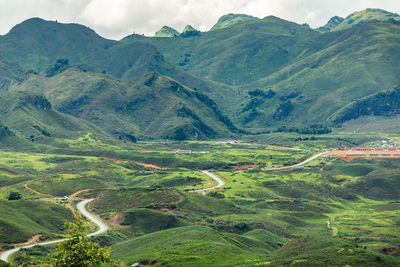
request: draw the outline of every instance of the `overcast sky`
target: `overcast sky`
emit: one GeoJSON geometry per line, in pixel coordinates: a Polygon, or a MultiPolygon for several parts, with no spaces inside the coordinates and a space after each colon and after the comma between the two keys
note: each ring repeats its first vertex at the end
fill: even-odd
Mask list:
{"type": "Polygon", "coordinates": [[[307,23],[314,27],[322,26],[333,16],[338,15],[344,17],[355,11],[359,11],[368,8],[379,8],[400,14],[400,0],[0,0],[0,34],[6,34],[14,25],[32,17],[39,17],[49,20],[56,20],[67,23],[72,22],[83,24],[93,29],[102,36],[113,39],[119,39],[133,32],[151,36],[164,25],[168,25],[180,31],[188,24],[203,31],[209,30],[221,16],[230,13],[243,13],[262,18],[269,15],[273,15],[302,24],[307,23]]]}

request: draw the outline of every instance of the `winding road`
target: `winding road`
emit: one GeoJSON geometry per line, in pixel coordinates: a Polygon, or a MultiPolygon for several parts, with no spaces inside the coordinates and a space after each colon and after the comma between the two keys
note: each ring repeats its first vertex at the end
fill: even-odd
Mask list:
{"type": "Polygon", "coordinates": [[[270,171],[281,170],[290,169],[302,166],[303,165],[319,157],[329,153],[329,151],[327,151],[315,155],[309,158],[304,161],[294,165],[281,167],[273,168],[268,168],[262,170],[264,171],[270,171]]]}
{"type": "MultiPolygon", "coordinates": [[[[95,199],[88,199],[82,201],[77,204],[77,208],[81,214],[91,221],[96,224],[100,228],[95,232],[87,235],[89,236],[93,236],[101,234],[107,231],[109,227],[97,217],[86,210],[86,205],[95,199]]],[[[5,251],[0,254],[0,259],[8,263],[8,257],[12,254],[18,251],[23,248],[30,248],[39,245],[44,246],[42,245],[47,245],[62,242],[68,239],[59,239],[55,240],[38,243],[28,245],[19,247],[5,251]]],[[[208,176],[217,182],[218,184],[215,186],[203,189],[188,191],[192,193],[203,192],[215,189],[224,186],[226,183],[214,174],[209,172],[210,171],[203,170],[202,173],[208,176]]],[[[272,171],[289,169],[299,167],[315,159],[330,152],[322,152],[311,157],[300,163],[291,166],[277,167],[279,168],[262,169],[265,171],[272,171]]]]}
{"type": "MultiPolygon", "coordinates": [[[[95,232],[90,234],[88,234],[88,236],[92,236],[101,234],[105,232],[110,228],[94,215],[90,213],[86,210],[86,205],[90,202],[94,200],[95,199],[88,199],[82,201],[77,204],[77,208],[81,214],[91,221],[96,224],[99,228],[100,229],[95,232]]],[[[8,250],[5,251],[0,254],[0,259],[8,263],[8,259],[10,255],[18,251],[23,248],[30,248],[39,245],[41,246],[46,245],[62,242],[68,239],[59,239],[55,240],[49,241],[44,242],[27,245],[8,250]]]]}
{"type": "Polygon", "coordinates": [[[218,183],[217,185],[209,188],[195,190],[189,191],[191,193],[202,192],[214,189],[221,187],[225,185],[225,182],[220,179],[220,178],[213,174],[208,171],[203,170],[202,173],[210,177],[218,183]]]}
{"type": "MultiPolygon", "coordinates": [[[[290,169],[302,166],[315,159],[321,156],[325,155],[329,153],[329,151],[325,151],[325,152],[320,153],[313,156],[297,164],[289,166],[280,167],[267,169],[263,169],[263,171],[272,171],[290,169]]],[[[214,174],[210,173],[209,171],[203,170],[202,173],[210,177],[218,183],[217,185],[209,188],[194,190],[188,192],[192,193],[201,192],[212,190],[221,187],[225,185],[225,182],[223,181],[218,177],[214,174]]]]}

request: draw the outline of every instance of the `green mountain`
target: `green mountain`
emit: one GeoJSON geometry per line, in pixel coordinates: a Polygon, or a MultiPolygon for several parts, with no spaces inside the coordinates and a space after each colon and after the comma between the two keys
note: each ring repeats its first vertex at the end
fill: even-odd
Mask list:
{"type": "MultiPolygon", "coordinates": [[[[221,30],[204,33],[198,38],[180,38],[165,40],[157,40],[153,38],[145,38],[140,41],[150,43],[163,53],[167,60],[179,65],[185,70],[198,76],[230,85],[234,88],[234,93],[225,97],[226,103],[217,102],[238,126],[249,128],[263,128],[276,129],[284,126],[297,128],[301,130],[315,124],[326,124],[328,118],[343,107],[361,98],[398,86],[400,81],[398,77],[399,47],[399,26],[396,21],[373,21],[357,24],[351,28],[322,34],[303,26],[273,17],[268,17],[263,19],[236,24],[221,30]],[[231,102],[236,103],[231,111],[226,109],[231,102]],[[262,90],[257,95],[257,89],[262,90]]],[[[122,40],[126,43],[137,39],[128,37],[122,40]]]]}
{"type": "MultiPolygon", "coordinates": [[[[134,35],[136,40],[130,43],[107,40],[98,35],[92,30],[84,26],[76,24],[64,24],[35,18],[27,20],[16,26],[7,34],[0,37],[0,82],[1,80],[2,62],[14,62],[12,66],[8,63],[4,69],[8,71],[5,84],[10,84],[10,79],[24,80],[25,72],[39,72],[46,71],[46,75],[52,75],[72,66],[79,66],[82,70],[108,74],[126,80],[140,77],[149,72],[156,72],[170,77],[188,87],[198,89],[205,93],[209,94],[215,99],[221,99],[221,95],[225,95],[231,90],[227,86],[195,76],[182,70],[177,66],[168,62],[160,52],[153,45],[140,41],[147,38],[140,35],[134,35]],[[19,76],[15,77],[11,74],[17,72],[19,76]]],[[[172,38],[154,38],[163,40],[172,38]]]]}
{"type": "Polygon", "coordinates": [[[155,37],[175,37],[179,35],[179,32],[172,28],[167,26],[163,26],[162,28],[155,33],[155,37]]]}
{"type": "Polygon", "coordinates": [[[316,39],[303,56],[283,69],[256,82],[249,85],[250,87],[272,89],[276,94],[272,97],[257,105],[242,115],[243,120],[252,113],[252,126],[260,125],[261,120],[265,125],[278,126],[289,125],[298,127],[315,123],[324,123],[326,119],[343,107],[361,98],[395,87],[400,83],[398,63],[400,59],[399,47],[400,37],[400,24],[396,22],[386,22],[374,21],[368,23],[364,23],[349,29],[325,34],[316,39]],[[273,116],[283,107],[286,111],[285,117],[273,116]]]}
{"type": "Polygon", "coordinates": [[[90,122],[100,127],[105,131],[123,138],[128,138],[132,136],[143,138],[184,139],[199,139],[214,138],[231,135],[232,131],[238,131],[232,124],[228,118],[224,116],[213,101],[200,92],[184,86],[168,77],[155,73],[149,73],[138,79],[123,81],[109,75],[83,71],[76,68],[70,68],[58,74],[50,77],[42,75],[32,75],[21,84],[12,87],[12,91],[32,91],[44,94],[52,103],[55,109],[90,122]]]}
{"type": "MultiPolygon", "coordinates": [[[[35,19],[28,20],[16,26],[6,35],[0,37],[0,57],[4,65],[5,88],[28,90],[34,88],[46,95],[58,110],[100,125],[109,133],[113,128],[114,134],[132,134],[141,138],[176,138],[174,131],[183,131],[182,138],[206,138],[221,137],[236,129],[223,114],[227,114],[235,124],[242,128],[308,132],[323,132],[328,130],[327,124],[343,123],[343,119],[336,120],[339,110],[359,100],[398,86],[399,39],[400,27],[396,20],[381,21],[377,20],[366,21],[344,30],[335,30],[322,34],[305,26],[271,16],[263,19],[243,21],[217,31],[199,32],[188,25],[180,36],[173,38],[159,38],[131,35],[118,42],[105,39],[86,27],[74,24],[63,24],[35,19]],[[171,99],[172,103],[181,103],[190,109],[183,122],[175,118],[183,107],[174,105],[162,118],[159,108],[169,106],[165,101],[158,101],[158,97],[169,91],[174,82],[186,90],[188,98],[177,95],[168,94],[164,99],[171,99]],[[129,101],[134,102],[141,93],[154,99],[149,103],[156,112],[137,109],[145,115],[134,117],[117,110],[129,101]],[[207,94],[212,100],[213,110],[208,109],[203,113],[197,94],[207,94]],[[119,103],[113,103],[114,111],[108,108],[111,91],[119,103]],[[156,75],[158,82],[149,86],[144,84],[151,75],[156,75]],[[30,68],[36,69],[41,75],[24,75],[30,68]],[[163,126],[156,130],[152,128],[150,120],[163,126]],[[106,80],[105,90],[99,85],[101,80],[106,80]],[[89,90],[90,94],[82,94],[82,88],[89,90]],[[142,93],[152,87],[152,94],[142,93]],[[100,95],[104,95],[103,99],[95,104],[100,95]],[[51,88],[47,84],[58,83],[51,88]],[[76,38],[82,39],[76,45],[76,38]],[[104,123],[113,120],[112,124],[104,123]]],[[[356,15],[360,17],[371,17],[364,14],[391,14],[386,12],[369,9],[356,15]]],[[[329,28],[340,22],[340,18],[331,19],[329,28]]]]}
{"type": "Polygon", "coordinates": [[[243,14],[234,14],[230,13],[221,17],[218,21],[210,30],[211,31],[222,29],[226,28],[238,23],[246,21],[254,20],[258,20],[258,18],[251,16],[243,14]]]}
{"type": "Polygon", "coordinates": [[[32,70],[39,72],[47,68],[59,59],[68,59],[60,64],[86,64],[99,72],[105,72],[122,79],[128,79],[138,77],[152,71],[156,71],[164,74],[168,73],[179,72],[176,67],[165,61],[163,56],[151,45],[143,43],[137,43],[127,44],[105,39],[98,35],[91,29],[78,24],[63,24],[51,21],[47,21],[37,18],[27,20],[16,26],[7,34],[0,37],[0,59],[4,59],[4,61],[18,63],[25,71],[32,70]]]}
{"type": "Polygon", "coordinates": [[[339,17],[335,17],[331,18],[329,22],[324,26],[318,29],[321,32],[325,32],[342,30],[350,28],[361,23],[362,23],[374,20],[385,21],[392,19],[396,20],[400,20],[400,15],[383,10],[379,9],[374,9],[370,8],[365,10],[353,13],[344,19],[339,17]]]}
{"type": "Polygon", "coordinates": [[[261,78],[273,73],[287,65],[293,59],[307,50],[306,44],[321,34],[305,26],[271,16],[263,19],[244,22],[233,25],[227,28],[216,31],[204,32],[200,36],[185,38],[164,38],[166,39],[144,37],[133,35],[126,37],[121,41],[126,43],[145,42],[154,45],[165,56],[168,61],[197,76],[229,85],[245,84],[261,78]]]}
{"type": "Polygon", "coordinates": [[[333,30],[338,27],[338,25],[342,23],[345,19],[341,17],[335,16],[334,16],[323,26],[318,28],[317,30],[322,33],[329,32],[333,30]]]}

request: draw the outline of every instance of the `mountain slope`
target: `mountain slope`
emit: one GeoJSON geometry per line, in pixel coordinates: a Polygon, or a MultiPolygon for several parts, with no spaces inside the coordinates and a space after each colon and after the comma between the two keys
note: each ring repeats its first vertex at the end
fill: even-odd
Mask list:
{"type": "Polygon", "coordinates": [[[400,55],[399,51],[400,37],[400,25],[395,22],[384,22],[374,21],[356,26],[347,30],[327,33],[322,36],[311,46],[301,59],[287,67],[271,75],[252,84],[251,87],[272,88],[277,95],[259,106],[255,109],[263,114],[258,117],[258,121],[267,121],[267,125],[299,125],[325,122],[328,117],[344,106],[361,98],[389,88],[393,88],[400,84],[400,55]],[[281,103],[286,103],[287,101],[291,102],[293,108],[285,119],[279,121],[271,119],[281,103]]]}
{"type": "MultiPolygon", "coordinates": [[[[185,72],[173,64],[169,63],[155,47],[147,43],[139,42],[125,43],[104,39],[89,28],[78,24],[65,24],[33,18],[16,25],[8,34],[0,37],[0,84],[8,87],[12,80],[17,78],[8,73],[5,81],[1,82],[2,62],[14,62],[14,66],[21,65],[20,72],[24,74],[19,80],[23,79],[26,72],[32,69],[36,72],[41,72],[48,69],[51,64],[60,65],[51,67],[56,72],[71,66],[83,65],[87,71],[107,73],[119,78],[126,80],[140,77],[149,72],[156,72],[170,77],[182,84],[191,88],[196,88],[209,95],[221,105],[222,96],[229,94],[230,88],[222,84],[206,80],[185,72]]],[[[223,108],[229,112],[232,101],[227,105],[223,108]]],[[[9,63],[4,69],[10,72],[11,68],[9,63]]],[[[174,38],[155,38],[159,39],[176,39],[174,38]]],[[[145,38],[140,35],[139,40],[145,38]]]]}
{"type": "Polygon", "coordinates": [[[197,76],[229,85],[236,84],[245,84],[269,75],[284,67],[291,61],[304,52],[307,42],[321,34],[303,25],[300,25],[271,16],[263,19],[247,21],[235,24],[227,28],[216,31],[204,32],[199,36],[188,38],[155,38],[132,35],[122,39],[124,43],[143,42],[153,44],[165,56],[168,61],[180,66],[185,70],[197,76]]]}
{"type": "Polygon", "coordinates": [[[136,136],[140,138],[194,139],[214,138],[225,136],[229,136],[231,131],[237,131],[227,117],[223,116],[214,102],[205,95],[192,89],[188,88],[165,76],[154,73],[150,73],[138,79],[123,81],[108,75],[86,72],[74,68],[70,68],[59,74],[51,77],[44,77],[40,75],[31,75],[25,82],[12,88],[16,91],[21,90],[35,91],[45,94],[59,111],[87,120],[101,127],[106,131],[122,137],[131,136],[136,136]]]}
{"type": "Polygon", "coordinates": [[[51,142],[51,137],[62,138],[68,138],[80,136],[85,132],[90,132],[102,133],[99,129],[81,120],[54,110],[50,102],[42,95],[34,92],[21,91],[19,92],[4,92],[0,93],[0,120],[7,127],[2,129],[3,135],[14,136],[30,141],[51,142]]]}

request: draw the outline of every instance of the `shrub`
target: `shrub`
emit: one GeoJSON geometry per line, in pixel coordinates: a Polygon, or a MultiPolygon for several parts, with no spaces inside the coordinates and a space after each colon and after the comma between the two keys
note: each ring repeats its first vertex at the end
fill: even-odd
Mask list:
{"type": "Polygon", "coordinates": [[[10,192],[9,196],[6,198],[9,200],[18,200],[22,198],[22,197],[21,193],[17,192],[10,192]]]}

